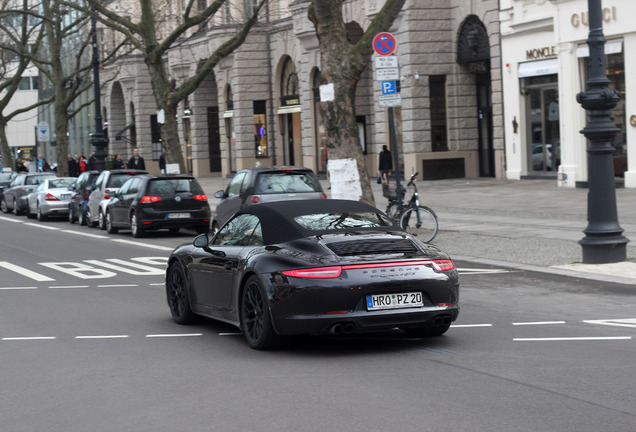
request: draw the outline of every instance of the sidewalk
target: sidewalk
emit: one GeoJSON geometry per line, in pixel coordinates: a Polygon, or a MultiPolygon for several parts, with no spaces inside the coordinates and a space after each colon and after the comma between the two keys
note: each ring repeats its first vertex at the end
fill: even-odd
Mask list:
{"type": "MultiPolygon", "coordinates": [[[[435,181],[421,181],[417,183],[420,194],[420,202],[434,210],[438,217],[440,230],[433,243],[456,259],[482,265],[493,265],[632,285],[636,288],[636,189],[616,189],[619,223],[630,242],[627,246],[627,262],[598,265],[581,264],[582,248],[577,242],[585,236],[583,232],[587,225],[587,189],[558,188],[555,180],[531,180],[515,181],[488,179],[455,179],[435,181]]],[[[215,192],[228,186],[229,179],[217,177],[199,179],[208,197],[213,212],[218,201],[214,196],[215,192]]],[[[382,195],[381,185],[371,182],[377,207],[384,211],[388,201],[382,195]]],[[[322,181],[325,190],[330,197],[328,181],[322,181]]]]}

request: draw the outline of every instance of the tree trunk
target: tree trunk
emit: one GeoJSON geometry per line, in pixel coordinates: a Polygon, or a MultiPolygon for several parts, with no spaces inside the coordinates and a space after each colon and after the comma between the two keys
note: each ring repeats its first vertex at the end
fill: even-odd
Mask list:
{"type": "Polygon", "coordinates": [[[178,163],[179,165],[180,173],[186,173],[187,169],[181,146],[178,132],[177,117],[177,106],[168,103],[165,109],[165,123],[162,128],[162,135],[166,156],[166,161],[170,163],[178,163]]]}
{"type": "Polygon", "coordinates": [[[11,170],[15,170],[15,161],[13,157],[13,153],[10,147],[7,139],[6,130],[6,123],[4,119],[0,119],[0,148],[2,156],[2,166],[10,168],[11,170]]]}

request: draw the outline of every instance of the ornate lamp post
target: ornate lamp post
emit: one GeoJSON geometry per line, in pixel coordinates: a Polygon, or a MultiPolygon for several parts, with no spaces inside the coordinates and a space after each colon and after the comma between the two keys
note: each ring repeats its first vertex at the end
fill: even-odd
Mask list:
{"type": "Polygon", "coordinates": [[[91,21],[91,33],[93,49],[92,56],[92,62],[94,81],[95,120],[95,132],[91,139],[91,143],[95,148],[95,153],[97,170],[101,172],[105,169],[105,159],[107,154],[105,148],[108,144],[108,139],[105,137],[102,125],[101,104],[99,70],[100,61],[99,61],[97,39],[96,19],[92,16],[91,21]]]}
{"type": "Polygon", "coordinates": [[[588,119],[585,127],[581,132],[589,140],[588,153],[588,225],[584,231],[586,236],[579,241],[583,252],[583,263],[595,264],[619,262],[626,260],[626,245],[630,240],[622,235],[623,230],[618,223],[613,163],[613,137],[620,131],[611,121],[610,110],[615,107],[619,99],[618,93],[607,88],[610,82],[606,74],[605,40],[602,27],[602,13],[601,0],[588,0],[589,20],[589,36],[587,42],[589,49],[589,78],[587,82],[587,91],[577,94],[577,100],[587,112],[588,119]]]}

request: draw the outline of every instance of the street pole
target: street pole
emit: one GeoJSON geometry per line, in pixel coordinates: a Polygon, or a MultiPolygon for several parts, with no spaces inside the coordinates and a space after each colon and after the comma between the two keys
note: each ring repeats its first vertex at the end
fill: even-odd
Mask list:
{"type": "Polygon", "coordinates": [[[92,56],[92,64],[94,80],[95,123],[95,131],[91,139],[91,143],[95,148],[95,153],[97,169],[101,173],[105,168],[105,159],[107,154],[105,148],[108,144],[108,140],[104,135],[102,124],[101,105],[99,70],[100,65],[98,51],[97,39],[96,18],[91,16],[91,33],[93,49],[92,56]]]}
{"type": "Polygon", "coordinates": [[[586,236],[578,242],[582,247],[583,263],[588,264],[614,263],[626,260],[626,245],[630,240],[622,235],[623,231],[618,222],[613,163],[613,138],[620,131],[611,121],[611,109],[615,107],[620,97],[617,91],[611,91],[608,86],[610,82],[606,74],[605,40],[602,25],[602,11],[601,0],[588,0],[589,22],[589,36],[587,42],[589,49],[589,78],[587,82],[587,91],[577,94],[577,100],[587,112],[587,124],[581,132],[589,141],[588,150],[588,225],[584,231],[586,236]]]}
{"type": "Polygon", "coordinates": [[[394,108],[389,106],[388,111],[389,136],[391,151],[393,156],[393,160],[394,170],[396,178],[396,189],[398,204],[398,208],[399,214],[403,211],[403,201],[401,181],[401,174],[400,170],[398,150],[394,116],[394,108]]]}

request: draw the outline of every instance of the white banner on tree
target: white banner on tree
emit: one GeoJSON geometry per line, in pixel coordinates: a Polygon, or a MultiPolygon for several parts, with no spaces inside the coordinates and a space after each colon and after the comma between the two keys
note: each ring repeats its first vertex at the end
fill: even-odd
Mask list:
{"type": "Polygon", "coordinates": [[[359,174],[356,160],[351,158],[346,159],[329,160],[327,166],[331,188],[331,197],[334,199],[346,199],[358,201],[361,197],[362,193],[359,174]]]}

